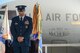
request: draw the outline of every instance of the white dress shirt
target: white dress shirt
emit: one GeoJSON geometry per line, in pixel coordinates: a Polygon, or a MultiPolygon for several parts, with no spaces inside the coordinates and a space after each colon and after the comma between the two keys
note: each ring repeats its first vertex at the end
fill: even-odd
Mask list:
{"type": "MultiPolygon", "coordinates": [[[[23,21],[25,16],[22,16],[22,21],[23,21]]],[[[21,16],[19,16],[20,21],[21,20],[21,16]]]]}

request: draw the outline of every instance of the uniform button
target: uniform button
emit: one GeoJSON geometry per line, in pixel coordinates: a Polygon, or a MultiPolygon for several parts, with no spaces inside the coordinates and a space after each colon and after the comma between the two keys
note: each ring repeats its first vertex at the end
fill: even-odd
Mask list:
{"type": "Polygon", "coordinates": [[[22,31],[21,29],[20,32],[22,31]]]}
{"type": "Polygon", "coordinates": [[[22,28],[22,27],[23,26],[19,27],[22,28]]]}

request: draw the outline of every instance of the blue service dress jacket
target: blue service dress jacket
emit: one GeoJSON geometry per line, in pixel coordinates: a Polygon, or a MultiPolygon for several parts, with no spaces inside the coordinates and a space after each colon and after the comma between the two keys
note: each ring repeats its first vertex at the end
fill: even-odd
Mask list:
{"type": "Polygon", "coordinates": [[[17,16],[13,18],[12,19],[11,28],[10,26],[11,33],[13,37],[13,41],[12,45],[17,47],[22,46],[28,46],[26,47],[30,46],[30,36],[32,32],[32,18],[27,16],[25,16],[23,20],[20,20],[19,16],[17,16]],[[17,38],[20,36],[24,37],[24,41],[20,43],[17,41],[17,38]]]}

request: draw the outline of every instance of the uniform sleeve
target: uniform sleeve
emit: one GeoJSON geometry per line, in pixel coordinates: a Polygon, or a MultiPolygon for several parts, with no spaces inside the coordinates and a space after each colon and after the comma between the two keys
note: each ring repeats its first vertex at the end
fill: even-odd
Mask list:
{"type": "Polygon", "coordinates": [[[13,37],[13,39],[17,39],[17,34],[15,29],[14,20],[13,18],[12,21],[10,29],[11,33],[13,37]]]}
{"type": "Polygon", "coordinates": [[[32,19],[30,19],[29,22],[28,34],[30,35],[32,32],[33,24],[32,23],[32,19]]]}

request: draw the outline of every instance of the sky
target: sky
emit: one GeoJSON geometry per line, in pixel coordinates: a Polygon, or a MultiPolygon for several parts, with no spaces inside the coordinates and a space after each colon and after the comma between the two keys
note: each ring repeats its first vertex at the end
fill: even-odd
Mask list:
{"type": "Polygon", "coordinates": [[[0,0],[0,5],[13,1],[15,0],[0,0]]]}

